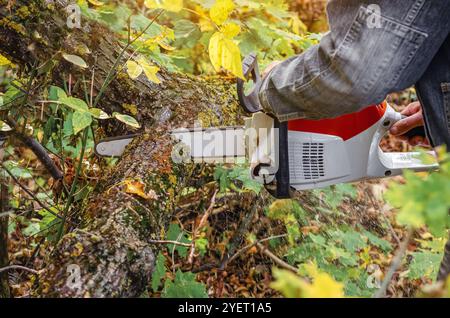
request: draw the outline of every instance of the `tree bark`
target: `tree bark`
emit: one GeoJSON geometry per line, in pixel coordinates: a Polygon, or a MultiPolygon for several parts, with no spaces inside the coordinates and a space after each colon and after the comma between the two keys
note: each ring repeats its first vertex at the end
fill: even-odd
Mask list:
{"type": "MultiPolygon", "coordinates": [[[[148,285],[152,274],[157,247],[148,242],[152,239],[164,239],[164,231],[172,218],[179,199],[180,189],[189,183],[191,177],[186,166],[175,165],[170,158],[173,145],[169,132],[172,128],[192,126],[195,120],[200,120],[206,125],[234,125],[242,122],[232,83],[219,79],[206,79],[179,74],[172,74],[162,69],[159,74],[162,84],[157,85],[141,77],[133,82],[123,71],[119,71],[98,106],[109,112],[116,111],[126,112],[121,105],[134,103],[138,110],[137,119],[143,124],[142,135],[135,140],[112,173],[104,178],[102,189],[91,197],[87,208],[83,213],[84,224],[62,238],[38,279],[34,292],[35,296],[52,297],[139,297],[148,285]],[[153,191],[151,199],[147,200],[125,193],[121,184],[127,179],[140,180],[145,183],[145,191],[153,191]]],[[[83,20],[83,29],[71,29],[67,28],[63,0],[49,6],[45,0],[23,1],[14,1],[8,9],[8,0],[0,0],[0,52],[22,66],[42,66],[52,59],[58,63],[49,73],[40,75],[40,81],[49,78],[51,83],[61,83],[70,74],[75,81],[81,81],[83,75],[88,79],[95,69],[94,88],[98,92],[106,75],[112,67],[123,44],[114,34],[100,24],[83,20]],[[89,65],[89,69],[83,71],[60,58],[58,52],[80,55],[89,65]],[[90,54],[78,48],[88,46],[90,54]]],[[[111,123],[105,126],[109,133],[125,133],[126,127],[111,123]]],[[[30,92],[30,103],[39,99],[38,92],[30,92]]],[[[81,89],[74,84],[74,93],[81,95],[81,89]]]]}

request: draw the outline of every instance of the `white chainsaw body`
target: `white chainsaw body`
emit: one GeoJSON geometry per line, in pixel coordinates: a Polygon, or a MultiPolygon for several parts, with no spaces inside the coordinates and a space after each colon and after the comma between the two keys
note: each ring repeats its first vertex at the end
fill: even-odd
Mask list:
{"type": "MultiPolygon", "coordinates": [[[[399,153],[386,153],[381,150],[380,143],[392,125],[401,119],[401,115],[388,106],[384,116],[372,126],[359,134],[345,141],[337,136],[306,132],[288,131],[289,159],[289,171],[291,187],[300,190],[314,189],[342,183],[400,175],[404,169],[410,169],[416,171],[426,171],[439,168],[437,163],[429,165],[422,163],[417,152],[399,153]]],[[[275,174],[278,168],[277,158],[278,150],[276,143],[262,143],[250,154],[252,169],[251,173],[253,178],[261,182],[272,182],[275,178],[275,174]],[[254,168],[260,163],[271,164],[255,173],[254,168]]],[[[268,139],[277,140],[274,131],[268,139]]]]}

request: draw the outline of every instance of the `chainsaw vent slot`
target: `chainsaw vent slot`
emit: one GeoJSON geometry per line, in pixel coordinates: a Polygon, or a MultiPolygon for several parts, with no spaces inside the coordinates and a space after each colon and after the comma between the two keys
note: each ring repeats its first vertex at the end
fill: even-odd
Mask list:
{"type": "Polygon", "coordinates": [[[291,183],[295,184],[316,181],[325,178],[325,160],[324,156],[325,150],[325,143],[304,142],[291,137],[289,141],[289,166],[291,183]]]}
{"type": "Polygon", "coordinates": [[[302,152],[302,156],[301,160],[303,169],[304,179],[309,180],[315,180],[325,176],[324,163],[324,143],[303,143],[302,152]]]}

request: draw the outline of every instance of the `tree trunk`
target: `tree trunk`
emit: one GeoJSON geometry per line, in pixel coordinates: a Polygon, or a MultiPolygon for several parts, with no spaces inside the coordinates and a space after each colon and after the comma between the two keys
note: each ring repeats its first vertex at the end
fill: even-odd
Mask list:
{"type": "MultiPolygon", "coordinates": [[[[169,73],[163,70],[158,74],[163,84],[156,85],[141,77],[134,82],[120,70],[99,104],[101,108],[109,112],[116,111],[126,112],[121,108],[124,103],[137,105],[138,113],[137,118],[144,126],[141,136],[135,140],[111,175],[104,177],[102,190],[92,196],[86,209],[83,213],[84,225],[63,237],[36,283],[35,294],[40,296],[63,297],[137,297],[144,291],[151,278],[157,247],[149,243],[149,239],[163,239],[165,230],[173,216],[181,188],[187,184],[191,178],[186,167],[175,164],[171,161],[172,141],[168,132],[173,128],[192,126],[195,120],[200,120],[206,125],[231,125],[240,123],[241,119],[232,83],[220,79],[214,80],[169,73]],[[125,193],[121,181],[129,179],[138,179],[145,183],[145,191],[152,191],[152,199],[147,200],[125,193]]],[[[45,0],[23,1],[12,1],[12,7],[6,8],[8,1],[0,0],[0,51],[19,65],[40,66],[52,59],[58,62],[51,72],[51,83],[61,83],[70,73],[75,82],[91,76],[91,72],[95,69],[94,87],[97,93],[123,45],[111,32],[99,24],[82,20],[84,30],[67,28],[63,0],[50,7],[45,0]],[[58,52],[81,55],[90,66],[85,72],[60,58],[58,52]],[[81,52],[82,43],[89,48],[90,53],[81,52]]],[[[125,127],[110,123],[106,130],[111,133],[124,133],[125,127]]],[[[80,95],[81,90],[74,84],[74,93],[80,95]]],[[[30,101],[40,99],[31,92],[30,101]]]]}

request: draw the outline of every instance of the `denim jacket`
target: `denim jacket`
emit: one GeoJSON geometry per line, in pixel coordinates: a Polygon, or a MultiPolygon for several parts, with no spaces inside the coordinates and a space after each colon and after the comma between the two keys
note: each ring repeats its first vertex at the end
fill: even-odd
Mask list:
{"type": "Polygon", "coordinates": [[[300,118],[317,119],[335,117],[360,110],[366,106],[378,103],[384,100],[389,93],[416,85],[417,92],[424,109],[427,132],[431,142],[435,146],[445,144],[450,148],[450,0],[330,0],[327,8],[330,30],[322,39],[319,44],[310,48],[302,54],[292,57],[274,68],[264,80],[259,91],[260,102],[265,110],[275,115],[282,121],[300,118]]]}

